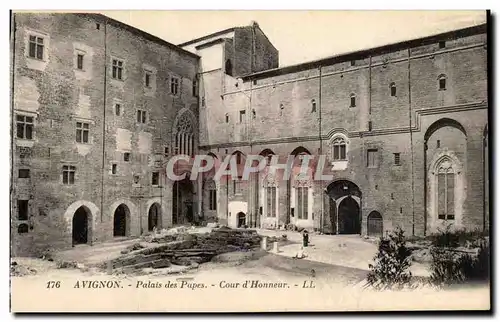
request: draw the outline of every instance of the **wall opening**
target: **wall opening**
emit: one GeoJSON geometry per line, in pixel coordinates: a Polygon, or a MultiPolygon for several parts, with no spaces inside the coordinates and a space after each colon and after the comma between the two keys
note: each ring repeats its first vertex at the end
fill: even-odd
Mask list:
{"type": "Polygon", "coordinates": [[[113,236],[118,237],[123,236],[127,236],[129,235],[130,225],[130,212],[127,206],[123,204],[120,204],[116,209],[114,213],[114,215],[113,236]]]}
{"type": "Polygon", "coordinates": [[[370,236],[381,237],[383,234],[383,220],[382,216],[379,212],[375,211],[373,211],[368,215],[367,222],[367,235],[370,236]]]}
{"type": "Polygon", "coordinates": [[[72,219],[72,237],[73,245],[82,244],[87,244],[88,242],[89,225],[90,217],[88,211],[85,207],[81,206],[75,212],[72,219]]]}
{"type": "Polygon", "coordinates": [[[161,222],[162,224],[161,215],[161,208],[159,204],[158,203],[154,203],[149,209],[148,214],[148,231],[152,231],[156,228],[157,229],[161,229],[162,227],[161,222]]]}
{"type": "Polygon", "coordinates": [[[245,213],[241,212],[240,211],[237,215],[237,221],[238,219],[237,226],[239,228],[241,228],[246,226],[246,217],[245,213]]]}

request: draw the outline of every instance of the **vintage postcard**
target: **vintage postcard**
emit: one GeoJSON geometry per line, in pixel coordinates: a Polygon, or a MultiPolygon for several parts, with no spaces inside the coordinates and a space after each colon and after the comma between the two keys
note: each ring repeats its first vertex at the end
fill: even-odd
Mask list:
{"type": "Polygon", "coordinates": [[[10,246],[11,312],[341,312],[431,310],[491,310],[490,258],[489,147],[490,12],[486,11],[142,11],[60,12],[13,11],[10,15],[11,146],[10,201],[10,246]]]}

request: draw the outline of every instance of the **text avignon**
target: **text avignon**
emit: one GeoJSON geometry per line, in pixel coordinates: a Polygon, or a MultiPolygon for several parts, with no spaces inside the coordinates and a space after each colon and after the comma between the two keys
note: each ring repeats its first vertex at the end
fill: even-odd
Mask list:
{"type": "Polygon", "coordinates": [[[115,288],[122,288],[120,281],[99,281],[96,280],[92,281],[77,281],[74,286],[74,288],[88,288],[92,289],[115,288]]]}

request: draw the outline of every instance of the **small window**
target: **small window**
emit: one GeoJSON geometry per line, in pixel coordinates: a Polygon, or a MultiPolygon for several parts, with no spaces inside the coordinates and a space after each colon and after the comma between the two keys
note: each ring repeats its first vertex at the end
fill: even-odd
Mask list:
{"type": "Polygon", "coordinates": [[[253,85],[257,85],[258,84],[257,80],[253,80],[253,85]]]}
{"type": "Polygon", "coordinates": [[[83,70],[84,56],[83,54],[77,54],[77,69],[82,70],[83,70]]]}
{"type": "Polygon", "coordinates": [[[96,29],[99,30],[100,30],[100,24],[98,23],[96,23],[96,29]]]}
{"type": "Polygon", "coordinates": [[[75,179],[76,167],[74,166],[63,166],[63,184],[73,184],[75,183],[75,179]]]}
{"type": "Polygon", "coordinates": [[[394,153],[394,165],[398,165],[402,164],[400,162],[400,153],[394,153]]]}
{"type": "Polygon", "coordinates": [[[153,186],[158,186],[159,184],[159,172],[155,171],[156,172],[152,172],[152,180],[151,182],[153,186]]]}
{"type": "Polygon", "coordinates": [[[350,97],[350,107],[356,107],[356,96],[355,94],[351,94],[350,97]]]}
{"type": "Polygon", "coordinates": [[[170,155],[170,151],[169,146],[165,146],[164,149],[164,156],[167,157],[170,155]]]}
{"type": "Polygon", "coordinates": [[[350,62],[350,66],[355,66],[356,65],[356,61],[355,60],[351,60],[350,62]]]}
{"type": "Polygon", "coordinates": [[[368,131],[372,131],[372,121],[369,121],[368,124],[368,131]]]}
{"type": "Polygon", "coordinates": [[[19,169],[18,172],[18,178],[30,178],[30,170],[28,169],[19,169]]]}
{"type": "Polygon", "coordinates": [[[217,196],[216,190],[215,188],[211,188],[209,191],[209,210],[214,211],[212,210],[217,210],[217,199],[216,194],[217,196]]]}
{"type": "Polygon", "coordinates": [[[145,87],[147,88],[151,88],[151,72],[146,71],[145,74],[145,87]]]}
{"type": "Polygon", "coordinates": [[[76,142],[81,143],[89,143],[89,123],[79,122],[77,122],[76,125],[76,142]]]}
{"type": "Polygon", "coordinates": [[[198,83],[196,79],[194,81],[193,79],[192,86],[192,95],[193,97],[197,97],[198,95],[198,83]]]}
{"type": "Polygon", "coordinates": [[[115,103],[115,114],[116,116],[120,116],[121,114],[121,104],[119,103],[115,103]]]}
{"type": "Polygon", "coordinates": [[[256,117],[256,112],[254,108],[252,111],[252,118],[255,119],[256,117]]]}
{"type": "Polygon", "coordinates": [[[24,223],[18,226],[18,233],[21,234],[28,233],[28,225],[24,223]]]}
{"type": "Polygon", "coordinates": [[[229,114],[226,113],[225,116],[225,122],[228,123],[229,123],[229,114]]]}
{"type": "Polygon", "coordinates": [[[441,146],[440,142],[441,144],[440,140],[437,140],[436,143],[436,148],[440,148],[441,146]]]}
{"type": "Polygon", "coordinates": [[[144,110],[137,110],[137,123],[140,123],[145,124],[147,120],[147,112],[144,110]]]}
{"type": "Polygon", "coordinates": [[[439,85],[439,90],[446,90],[446,76],[444,75],[440,75],[438,79],[439,85]]]}
{"type": "Polygon", "coordinates": [[[377,168],[378,166],[378,149],[368,149],[367,152],[367,167],[372,168],[377,168]]]}
{"type": "Polygon", "coordinates": [[[178,95],[179,91],[179,78],[175,77],[171,77],[170,80],[170,93],[173,95],[178,95]]]}
{"type": "Polygon", "coordinates": [[[241,164],[241,153],[237,153],[236,156],[236,162],[238,165],[241,164]]]}
{"type": "Polygon", "coordinates": [[[115,79],[119,80],[123,80],[123,61],[117,59],[113,59],[112,62],[112,78],[115,79]]]}
{"type": "Polygon", "coordinates": [[[134,175],[133,178],[134,185],[135,184],[139,184],[140,180],[140,177],[138,175],[134,175]]]}
{"type": "Polygon", "coordinates": [[[129,162],[130,160],[130,154],[129,152],[125,152],[123,155],[123,159],[125,162],[129,162]]]}
{"type": "Polygon", "coordinates": [[[311,112],[314,113],[316,112],[316,102],[313,98],[311,101],[311,112]]]}
{"type": "Polygon", "coordinates": [[[16,116],[17,138],[30,140],[33,139],[33,117],[31,116],[17,115],[16,116]]]}
{"type": "Polygon", "coordinates": [[[18,220],[28,220],[29,206],[28,208],[29,202],[29,200],[19,200],[17,201],[18,211],[18,220]]]}
{"type": "Polygon", "coordinates": [[[117,164],[112,164],[112,174],[117,174],[117,164]]]}
{"type": "Polygon", "coordinates": [[[446,42],[444,41],[440,41],[439,44],[439,48],[442,49],[446,47],[446,42]]]}
{"type": "Polygon", "coordinates": [[[45,59],[44,58],[44,38],[38,36],[34,36],[30,35],[29,38],[29,57],[41,60],[45,59]]]}
{"type": "Polygon", "coordinates": [[[391,200],[394,200],[394,193],[391,193],[390,198],[391,196],[391,200]]]}
{"type": "Polygon", "coordinates": [[[395,97],[396,95],[396,87],[395,83],[391,83],[390,88],[390,93],[392,97],[395,97]]]}
{"type": "Polygon", "coordinates": [[[234,75],[233,74],[233,69],[232,64],[230,59],[228,59],[227,61],[226,59],[225,68],[225,73],[230,76],[234,75]]]}
{"type": "Polygon", "coordinates": [[[245,110],[241,110],[239,114],[239,122],[242,123],[244,122],[245,118],[246,111],[245,110]]]}
{"type": "Polygon", "coordinates": [[[204,107],[205,105],[205,97],[202,97],[201,102],[201,106],[204,107]]]}
{"type": "Polygon", "coordinates": [[[403,212],[403,208],[401,206],[400,208],[400,214],[404,213],[403,212]]]}

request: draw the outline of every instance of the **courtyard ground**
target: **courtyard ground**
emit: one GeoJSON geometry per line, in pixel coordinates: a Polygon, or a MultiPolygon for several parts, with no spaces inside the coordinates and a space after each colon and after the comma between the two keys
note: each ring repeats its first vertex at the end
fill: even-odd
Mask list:
{"type": "MultiPolygon", "coordinates": [[[[179,270],[177,274],[165,274],[159,269],[148,275],[110,275],[89,267],[101,262],[120,256],[121,251],[140,239],[122,240],[90,246],[80,246],[57,254],[53,262],[37,259],[15,258],[19,265],[33,268],[36,273],[12,277],[12,307],[13,311],[152,311],[289,311],[307,310],[336,311],[408,310],[451,309],[488,309],[490,292],[488,286],[473,286],[450,290],[439,290],[427,287],[411,291],[389,292],[376,292],[364,288],[368,266],[376,251],[376,245],[357,236],[310,235],[311,247],[306,248],[307,257],[303,259],[293,259],[300,246],[301,234],[293,232],[258,231],[261,234],[271,236],[286,234],[289,242],[281,245],[279,254],[259,251],[241,256],[228,256],[227,260],[202,264],[197,269],[179,270]],[[76,282],[93,280],[108,281],[120,281],[121,289],[109,289],[75,288],[76,282]],[[86,269],[58,269],[56,263],[61,260],[78,262],[86,269]],[[178,283],[193,286],[178,289],[145,287],[178,283]],[[244,281],[258,281],[255,288],[243,288],[244,281]],[[60,287],[47,289],[48,281],[60,281],[60,287]],[[276,287],[271,288],[259,287],[267,283],[275,283],[276,287]],[[193,285],[203,285],[203,289],[193,285]],[[138,281],[143,283],[137,288],[138,281]]],[[[428,274],[424,266],[419,264],[413,273],[428,274]]]]}

